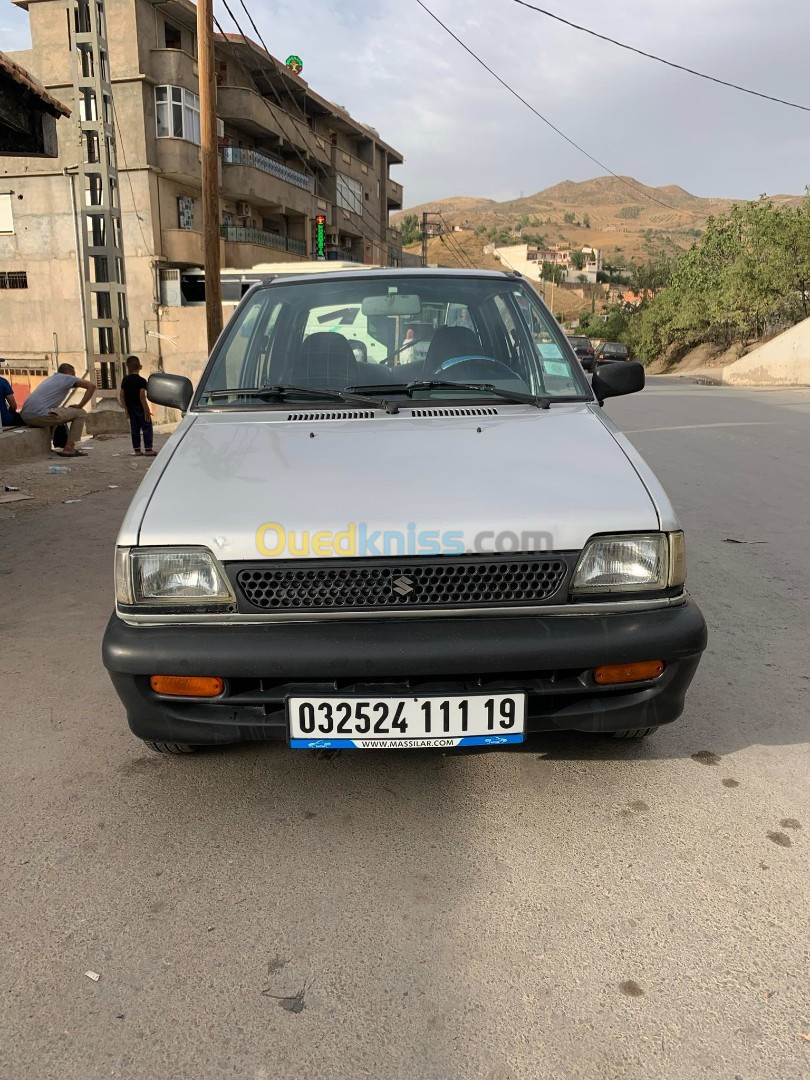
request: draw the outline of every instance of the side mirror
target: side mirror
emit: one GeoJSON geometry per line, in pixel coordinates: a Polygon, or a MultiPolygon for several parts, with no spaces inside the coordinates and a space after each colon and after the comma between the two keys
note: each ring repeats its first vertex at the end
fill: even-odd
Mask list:
{"type": "Polygon", "coordinates": [[[153,403],[186,412],[192,399],[194,390],[192,382],[187,377],[162,373],[154,373],[149,376],[147,387],[147,398],[153,403]]]}
{"type": "Polygon", "coordinates": [[[636,361],[625,361],[621,362],[603,364],[598,367],[592,378],[592,386],[595,396],[601,402],[610,397],[627,395],[642,390],[645,385],[645,370],[643,365],[636,361]]]}

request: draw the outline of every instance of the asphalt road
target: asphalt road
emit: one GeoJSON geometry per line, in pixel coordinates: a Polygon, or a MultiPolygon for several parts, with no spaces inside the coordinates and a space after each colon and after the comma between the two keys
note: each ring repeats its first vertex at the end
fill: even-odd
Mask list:
{"type": "Polygon", "coordinates": [[[638,748],[575,736],[544,737],[522,752],[442,756],[425,753],[319,756],[275,746],[250,746],[183,759],[158,758],[133,739],[99,661],[99,641],[110,604],[110,552],[129,493],[105,489],[75,505],[43,507],[0,520],[0,725],[0,824],[2,839],[0,1075],[6,1080],[93,1080],[107,1076],[159,1080],[400,1080],[569,1080],[797,1080],[810,1072],[808,990],[808,729],[810,614],[810,393],[735,391],[657,379],[643,394],[608,405],[667,486],[688,530],[691,586],[710,624],[710,644],[681,721],[638,748]]]}

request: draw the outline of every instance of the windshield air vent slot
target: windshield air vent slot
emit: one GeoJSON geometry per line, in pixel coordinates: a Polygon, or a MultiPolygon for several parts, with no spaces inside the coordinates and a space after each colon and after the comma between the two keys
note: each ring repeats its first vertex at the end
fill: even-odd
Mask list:
{"type": "Polygon", "coordinates": [[[442,408],[420,409],[412,409],[410,414],[414,417],[424,418],[456,416],[487,416],[498,415],[498,408],[490,407],[470,407],[466,408],[442,408]]]}
{"type": "Polygon", "coordinates": [[[374,411],[327,411],[323,412],[297,412],[288,414],[287,421],[300,421],[309,422],[333,420],[362,420],[374,418],[374,411]]]}

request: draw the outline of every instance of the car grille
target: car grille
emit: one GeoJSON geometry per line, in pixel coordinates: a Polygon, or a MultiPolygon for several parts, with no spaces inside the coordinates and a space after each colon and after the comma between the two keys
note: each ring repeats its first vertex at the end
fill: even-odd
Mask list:
{"type": "Polygon", "coordinates": [[[490,557],[393,559],[316,562],[310,561],[238,568],[235,579],[243,596],[253,607],[264,610],[329,611],[337,609],[363,610],[453,608],[457,607],[534,605],[548,602],[560,588],[567,576],[568,565],[564,557],[555,555],[490,557]]]}

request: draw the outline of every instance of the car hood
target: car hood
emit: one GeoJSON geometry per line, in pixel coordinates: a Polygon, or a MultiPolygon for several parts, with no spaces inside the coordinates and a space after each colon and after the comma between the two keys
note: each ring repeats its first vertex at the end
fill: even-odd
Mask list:
{"type": "Polygon", "coordinates": [[[436,554],[436,536],[442,551],[453,555],[465,550],[579,550],[593,533],[654,530],[661,527],[654,502],[615,434],[604,424],[593,405],[560,403],[545,411],[522,406],[456,410],[434,406],[355,419],[308,419],[302,411],[190,414],[154,465],[133,503],[119,542],[146,545],[205,545],[225,561],[323,555],[436,554]],[[303,534],[342,534],[342,545],[303,543],[303,534]],[[365,543],[351,548],[345,534],[358,539],[361,532],[365,543]],[[400,535],[384,547],[386,532],[400,535]],[[432,535],[424,544],[418,540],[425,532],[432,535]]]}

